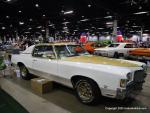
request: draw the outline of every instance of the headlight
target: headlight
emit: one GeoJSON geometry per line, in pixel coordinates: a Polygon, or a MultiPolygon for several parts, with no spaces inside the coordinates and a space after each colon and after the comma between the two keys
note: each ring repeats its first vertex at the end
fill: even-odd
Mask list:
{"type": "Polygon", "coordinates": [[[120,87],[125,88],[127,84],[127,79],[121,79],[120,82],[120,87]]]}
{"type": "Polygon", "coordinates": [[[132,81],[132,73],[128,73],[127,76],[127,82],[132,81]]]}

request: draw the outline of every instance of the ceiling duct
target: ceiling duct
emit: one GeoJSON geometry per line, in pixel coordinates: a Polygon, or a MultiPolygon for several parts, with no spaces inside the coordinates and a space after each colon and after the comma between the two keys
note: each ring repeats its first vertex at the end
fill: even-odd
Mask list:
{"type": "Polygon", "coordinates": [[[119,4],[130,4],[132,6],[133,5],[137,5],[137,2],[134,0],[127,0],[119,4]]]}
{"type": "Polygon", "coordinates": [[[132,6],[134,5],[143,4],[147,4],[148,2],[148,0],[127,0],[119,4],[128,4],[132,6]]]}

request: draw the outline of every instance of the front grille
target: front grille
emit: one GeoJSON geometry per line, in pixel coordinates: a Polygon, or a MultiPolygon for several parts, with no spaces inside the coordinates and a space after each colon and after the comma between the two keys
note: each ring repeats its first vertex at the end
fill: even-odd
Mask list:
{"type": "Polygon", "coordinates": [[[139,71],[135,71],[134,76],[134,82],[144,82],[145,73],[144,70],[137,70],[139,71]]]}

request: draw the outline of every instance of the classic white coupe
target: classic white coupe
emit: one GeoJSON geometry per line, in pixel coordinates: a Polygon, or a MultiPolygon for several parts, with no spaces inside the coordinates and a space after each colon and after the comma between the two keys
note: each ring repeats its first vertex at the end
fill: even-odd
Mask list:
{"type": "Polygon", "coordinates": [[[108,57],[112,57],[119,58],[121,56],[125,57],[128,56],[128,51],[131,50],[135,49],[136,47],[137,46],[133,43],[115,43],[111,44],[107,46],[104,48],[99,48],[95,49],[95,54],[96,54],[108,57]]]}
{"type": "Polygon", "coordinates": [[[146,75],[146,65],[143,63],[118,59],[114,59],[91,55],[87,53],[84,49],[82,49],[79,45],[71,44],[55,43],[57,44],[46,44],[34,45],[29,47],[25,51],[18,55],[12,55],[12,62],[20,67],[20,73],[23,79],[30,79],[30,73],[43,77],[50,79],[54,81],[75,89],[78,98],[82,103],[87,104],[93,104],[99,101],[99,96],[104,96],[112,98],[123,99],[129,96],[135,85],[139,86],[139,83],[143,83],[146,75]]]}

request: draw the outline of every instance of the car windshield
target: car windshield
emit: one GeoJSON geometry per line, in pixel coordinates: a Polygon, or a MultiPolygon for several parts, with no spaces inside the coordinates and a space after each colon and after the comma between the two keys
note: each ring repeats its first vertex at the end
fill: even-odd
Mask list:
{"type": "Polygon", "coordinates": [[[57,55],[59,58],[66,57],[80,56],[85,55],[89,55],[89,53],[83,48],[79,45],[63,45],[59,46],[55,46],[55,48],[57,55]]]}
{"type": "Polygon", "coordinates": [[[118,44],[111,44],[107,47],[118,47],[120,45],[118,44]]]}

